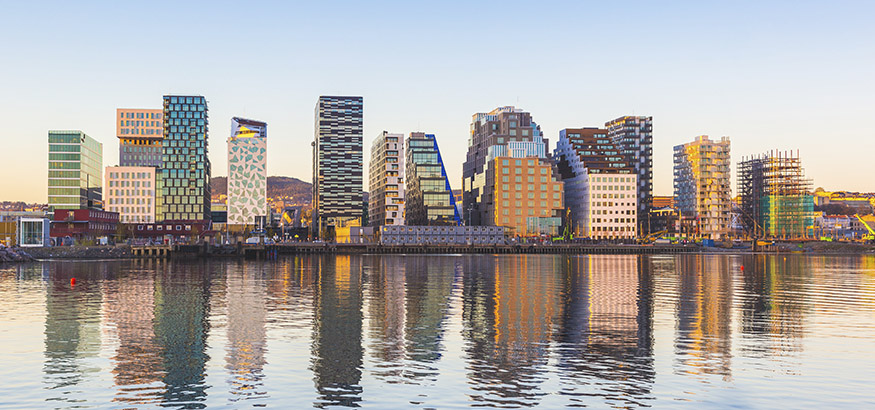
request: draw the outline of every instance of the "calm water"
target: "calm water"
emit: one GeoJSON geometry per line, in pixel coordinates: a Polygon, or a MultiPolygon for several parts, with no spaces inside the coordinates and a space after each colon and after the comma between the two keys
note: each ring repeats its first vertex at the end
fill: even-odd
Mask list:
{"type": "Polygon", "coordinates": [[[743,256],[312,256],[268,262],[215,260],[188,262],[166,261],[60,262],[0,267],[0,408],[374,408],[617,408],[875,408],[875,257],[743,256]]]}

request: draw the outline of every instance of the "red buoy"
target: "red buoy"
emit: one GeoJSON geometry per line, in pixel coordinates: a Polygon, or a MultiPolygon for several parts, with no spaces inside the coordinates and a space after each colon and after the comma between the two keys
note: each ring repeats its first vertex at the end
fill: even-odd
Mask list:
{"type": "Polygon", "coordinates": [[[71,278],[70,281],[71,286],[72,286],[76,284],[76,280],[75,278],[71,278]]]}

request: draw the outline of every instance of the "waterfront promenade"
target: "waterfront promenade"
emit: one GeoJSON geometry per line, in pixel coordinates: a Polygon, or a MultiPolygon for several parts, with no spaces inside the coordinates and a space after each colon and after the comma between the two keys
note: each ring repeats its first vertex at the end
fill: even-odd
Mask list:
{"type": "MultiPolygon", "coordinates": [[[[474,245],[426,244],[414,245],[347,244],[300,242],[264,245],[245,244],[216,246],[179,244],[175,245],[133,246],[122,245],[114,246],[27,248],[26,253],[38,260],[89,259],[169,258],[237,257],[256,258],[271,258],[283,255],[334,254],[343,255],[366,254],[442,254],[446,255],[461,254],[499,255],[504,254],[556,254],[631,255],[680,254],[699,253],[750,253],[750,248],[729,249],[688,244],[645,245],[625,244],[587,244],[581,243],[474,245]]],[[[875,246],[849,243],[833,243],[827,244],[811,242],[802,244],[780,244],[759,250],[765,253],[855,254],[875,253],[875,246]]]]}

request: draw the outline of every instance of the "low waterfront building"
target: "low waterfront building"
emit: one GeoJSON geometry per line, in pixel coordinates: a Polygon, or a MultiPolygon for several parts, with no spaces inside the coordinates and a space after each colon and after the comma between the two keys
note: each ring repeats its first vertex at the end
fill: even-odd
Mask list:
{"type": "Polygon", "coordinates": [[[40,247],[51,246],[50,229],[51,224],[48,218],[42,217],[23,217],[18,220],[18,241],[17,245],[21,247],[40,247]]]}
{"type": "Polygon", "coordinates": [[[74,210],[56,209],[53,214],[50,231],[50,238],[64,238],[69,237],[75,240],[93,241],[103,237],[111,237],[115,236],[118,230],[119,218],[119,213],[93,209],[80,209],[74,210]]]}
{"type": "MultiPolygon", "coordinates": [[[[21,220],[41,220],[45,219],[46,213],[42,211],[0,211],[0,244],[7,246],[19,246],[21,238],[21,220]]],[[[45,228],[48,229],[48,221],[45,228]]]]}
{"type": "Polygon", "coordinates": [[[210,230],[210,226],[211,222],[194,220],[192,221],[160,222],[149,224],[134,224],[128,225],[128,230],[124,233],[136,242],[141,243],[145,241],[149,241],[153,243],[183,243],[194,242],[200,239],[205,235],[209,235],[218,236],[218,232],[210,230]]]}
{"type": "Polygon", "coordinates": [[[499,226],[382,226],[379,232],[379,242],[384,245],[411,245],[434,244],[463,245],[506,244],[507,228],[499,226]]]}
{"type": "Polygon", "coordinates": [[[103,191],[105,209],[119,214],[121,223],[155,223],[156,168],[145,166],[118,166],[116,167],[106,167],[105,176],[106,185],[103,191]]]}

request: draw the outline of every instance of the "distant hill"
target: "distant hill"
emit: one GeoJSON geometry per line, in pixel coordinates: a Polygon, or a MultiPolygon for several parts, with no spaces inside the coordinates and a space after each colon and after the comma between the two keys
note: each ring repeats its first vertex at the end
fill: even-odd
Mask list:
{"type": "MultiPolygon", "coordinates": [[[[269,176],[267,180],[268,199],[269,203],[274,204],[281,202],[286,206],[295,205],[310,206],[312,193],[312,184],[295,178],[280,176],[269,176]]],[[[215,202],[224,202],[227,192],[227,177],[222,176],[211,178],[211,188],[212,200],[215,202]]]]}

